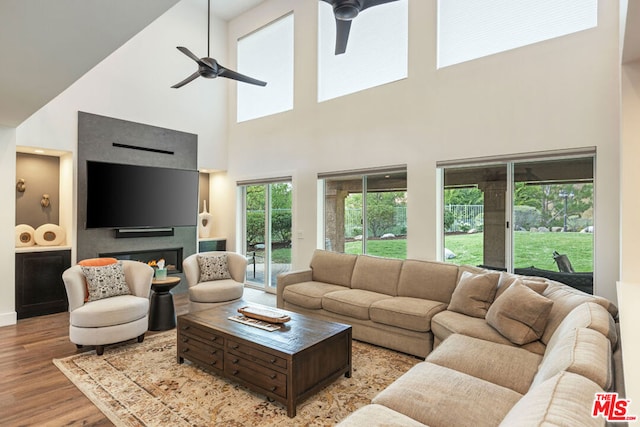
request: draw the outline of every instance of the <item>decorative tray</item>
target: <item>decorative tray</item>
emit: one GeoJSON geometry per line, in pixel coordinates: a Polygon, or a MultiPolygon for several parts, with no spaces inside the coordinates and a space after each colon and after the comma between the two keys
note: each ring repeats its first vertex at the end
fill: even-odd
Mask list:
{"type": "Polygon", "coordinates": [[[277,310],[266,308],[251,306],[246,306],[244,307],[238,308],[238,312],[247,317],[259,320],[270,323],[274,323],[276,324],[289,322],[290,318],[291,317],[277,310]]]}

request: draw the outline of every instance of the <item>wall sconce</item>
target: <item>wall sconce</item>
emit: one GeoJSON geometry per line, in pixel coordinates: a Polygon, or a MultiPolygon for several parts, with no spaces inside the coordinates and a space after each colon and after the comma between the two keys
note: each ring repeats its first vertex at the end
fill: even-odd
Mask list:
{"type": "Polygon", "coordinates": [[[40,203],[43,208],[49,207],[50,205],[50,199],[48,194],[43,194],[42,198],[40,202],[40,203]]]}
{"type": "Polygon", "coordinates": [[[18,179],[16,186],[16,190],[19,192],[25,192],[26,188],[25,180],[23,179],[18,179]]]}

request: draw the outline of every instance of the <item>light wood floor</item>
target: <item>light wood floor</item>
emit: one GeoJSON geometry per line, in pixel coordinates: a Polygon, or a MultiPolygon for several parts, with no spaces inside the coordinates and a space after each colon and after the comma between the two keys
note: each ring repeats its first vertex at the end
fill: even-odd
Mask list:
{"type": "MultiPolygon", "coordinates": [[[[0,327],[0,426],[110,426],[114,425],[52,364],[52,359],[65,357],[75,354],[79,351],[89,351],[94,348],[90,347],[79,350],[68,340],[69,312],[54,314],[21,320],[15,325],[0,327]]],[[[177,315],[188,312],[188,301],[186,293],[174,296],[177,315]]],[[[105,353],[110,351],[107,345],[105,353]]]]}

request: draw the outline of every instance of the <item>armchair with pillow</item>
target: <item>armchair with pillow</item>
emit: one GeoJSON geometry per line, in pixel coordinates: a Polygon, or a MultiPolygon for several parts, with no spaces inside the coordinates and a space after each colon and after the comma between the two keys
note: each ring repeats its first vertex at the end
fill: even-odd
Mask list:
{"type": "Polygon", "coordinates": [[[183,260],[183,268],[189,288],[189,311],[192,312],[206,309],[240,299],[243,295],[245,276],[246,278],[247,258],[237,253],[221,251],[212,251],[193,254],[183,260]]]}
{"type": "Polygon", "coordinates": [[[121,261],[111,258],[97,258],[82,261],[66,270],[62,276],[68,297],[70,317],[69,339],[80,348],[85,345],[94,345],[99,356],[103,354],[105,345],[116,343],[135,338],[141,343],[148,328],[149,298],[153,269],[144,263],[126,260],[121,261]]]}

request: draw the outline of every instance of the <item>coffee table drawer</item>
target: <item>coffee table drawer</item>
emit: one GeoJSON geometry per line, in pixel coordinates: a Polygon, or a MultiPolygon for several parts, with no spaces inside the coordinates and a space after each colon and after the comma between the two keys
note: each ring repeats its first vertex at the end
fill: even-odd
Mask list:
{"type": "Polygon", "coordinates": [[[192,324],[185,324],[181,322],[180,326],[180,335],[183,335],[202,340],[205,342],[220,346],[224,346],[224,336],[216,334],[211,331],[192,324]]]}
{"type": "Polygon", "coordinates": [[[287,377],[286,375],[253,362],[238,356],[227,354],[227,363],[225,363],[225,372],[228,376],[238,378],[264,390],[275,394],[282,397],[287,397],[286,389],[287,377]]]}
{"type": "Polygon", "coordinates": [[[230,339],[226,342],[226,348],[229,352],[252,361],[264,364],[266,366],[272,366],[287,370],[287,360],[278,356],[255,348],[230,339]]]}
{"type": "Polygon", "coordinates": [[[190,345],[178,345],[178,356],[184,358],[201,363],[207,366],[221,370],[224,370],[224,354],[222,350],[218,349],[212,349],[214,350],[203,348],[192,344],[190,345]]]}

